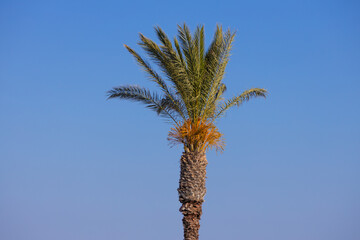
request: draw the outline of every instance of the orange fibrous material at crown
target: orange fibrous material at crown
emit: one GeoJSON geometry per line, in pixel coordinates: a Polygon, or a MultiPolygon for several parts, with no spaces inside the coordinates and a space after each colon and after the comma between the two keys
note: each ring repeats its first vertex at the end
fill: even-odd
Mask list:
{"type": "Polygon", "coordinates": [[[218,150],[223,151],[225,146],[224,141],[222,137],[224,135],[220,133],[217,128],[213,123],[209,121],[203,120],[199,118],[196,120],[188,119],[181,124],[181,122],[173,128],[172,127],[170,133],[169,131],[168,139],[171,143],[176,144],[182,143],[188,148],[193,149],[191,150],[205,151],[210,148],[210,149],[215,148],[218,152],[218,150]]]}

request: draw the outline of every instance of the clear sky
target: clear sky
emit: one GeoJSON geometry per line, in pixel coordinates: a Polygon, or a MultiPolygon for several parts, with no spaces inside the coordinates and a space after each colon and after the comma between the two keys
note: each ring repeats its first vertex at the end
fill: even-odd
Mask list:
{"type": "Polygon", "coordinates": [[[314,0],[252,1],[70,1],[12,1],[2,0],[0,7],[0,240],[119,240],[159,240],[182,239],[182,226],[177,193],[181,147],[170,148],[166,139],[170,125],[139,104],[116,100],[106,101],[106,91],[117,85],[134,84],[153,87],[123,47],[125,43],[137,50],[138,32],[155,39],[153,27],[159,24],[171,38],[176,35],[177,25],[185,22],[193,29],[199,24],[205,24],[208,44],[218,23],[237,31],[233,54],[224,80],[228,87],[226,96],[230,97],[252,87],[264,87],[271,93],[266,100],[256,99],[229,112],[218,124],[226,139],[227,146],[224,153],[209,152],[207,192],[201,224],[200,237],[205,240],[233,239],[260,240],[360,240],[360,81],[360,2],[355,0],[321,1],[314,0]]]}

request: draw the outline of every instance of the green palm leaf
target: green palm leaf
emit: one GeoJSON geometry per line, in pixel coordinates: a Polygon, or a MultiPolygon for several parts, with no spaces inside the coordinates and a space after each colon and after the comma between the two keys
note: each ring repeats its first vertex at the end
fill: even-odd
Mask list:
{"type": "Polygon", "coordinates": [[[140,42],[138,43],[147,55],[149,60],[156,64],[159,68],[161,72],[157,73],[147,61],[131,48],[125,44],[126,48],[136,61],[146,73],[149,78],[161,91],[161,96],[146,89],[135,86],[124,86],[116,88],[108,92],[110,98],[115,98],[126,99],[141,102],[161,116],[169,118],[178,123],[179,119],[184,122],[190,119],[194,122],[200,119],[213,121],[222,116],[229,109],[234,106],[239,105],[255,97],[266,97],[266,89],[254,88],[246,91],[239,95],[228,100],[224,100],[223,94],[226,90],[226,86],[223,81],[227,65],[229,61],[234,40],[235,33],[228,30],[224,31],[220,25],[217,26],[213,39],[208,48],[205,47],[205,35],[204,26],[198,26],[192,34],[187,24],[178,25],[178,33],[172,42],[163,30],[159,27],[155,27],[155,31],[159,44],[140,33],[140,42]]]}
{"type": "Polygon", "coordinates": [[[146,107],[154,111],[159,115],[172,119],[176,123],[178,122],[174,113],[173,105],[168,104],[164,104],[162,99],[155,93],[151,93],[151,91],[145,88],[141,88],[140,86],[124,86],[116,87],[109,91],[108,92],[108,99],[116,98],[123,99],[131,100],[133,101],[142,103],[146,105],[146,107]]]}
{"type": "Polygon", "coordinates": [[[227,110],[234,106],[239,106],[244,102],[249,101],[251,98],[256,97],[262,97],[266,98],[267,90],[259,88],[253,88],[243,92],[243,93],[238,96],[232,98],[224,102],[217,107],[217,110],[214,117],[213,118],[214,120],[218,118],[224,114],[227,110]]]}
{"type": "Polygon", "coordinates": [[[137,62],[149,76],[151,80],[157,84],[164,93],[168,99],[170,99],[174,108],[184,120],[186,117],[186,108],[184,108],[182,103],[181,100],[177,99],[176,98],[169,88],[166,83],[160,76],[156,71],[151,68],[150,64],[147,63],[141,56],[128,46],[124,45],[127,50],[133,55],[137,62]]]}

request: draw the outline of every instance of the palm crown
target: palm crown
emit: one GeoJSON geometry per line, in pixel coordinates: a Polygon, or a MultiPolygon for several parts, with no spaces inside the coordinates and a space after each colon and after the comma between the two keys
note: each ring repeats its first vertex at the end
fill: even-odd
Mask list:
{"type": "Polygon", "coordinates": [[[172,42],[160,27],[155,27],[155,31],[161,44],[158,44],[141,34],[139,45],[144,49],[148,56],[161,70],[162,75],[158,74],[145,59],[127,45],[124,46],[133,56],[152,81],[160,88],[161,93],[152,92],[148,89],[132,85],[116,87],[108,92],[109,98],[127,99],[143,103],[149,108],[161,116],[172,120],[175,125],[169,133],[169,141],[184,143],[185,149],[191,151],[198,150],[203,151],[212,146],[222,150],[224,146],[221,136],[213,122],[220,117],[231,107],[237,106],[253,97],[265,97],[267,92],[264,88],[253,88],[245,91],[239,95],[229,99],[224,99],[223,95],[226,90],[226,85],[222,82],[226,67],[228,63],[235,34],[228,30],[224,32],[221,26],[217,26],[214,37],[209,47],[205,50],[204,26],[198,26],[193,36],[186,24],[178,27],[178,36],[172,42]]]}

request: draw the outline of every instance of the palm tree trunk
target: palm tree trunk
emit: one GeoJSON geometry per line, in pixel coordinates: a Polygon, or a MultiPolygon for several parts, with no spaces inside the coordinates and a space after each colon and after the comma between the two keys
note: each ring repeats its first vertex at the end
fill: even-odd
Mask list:
{"type": "Polygon", "coordinates": [[[206,181],[206,171],[207,161],[206,157],[205,152],[189,152],[185,151],[182,156],[180,161],[181,167],[179,186],[178,190],[179,196],[179,201],[183,204],[179,210],[184,215],[183,219],[184,235],[184,240],[198,240],[199,238],[200,219],[202,212],[202,205],[206,191],[205,183],[206,181]]]}

